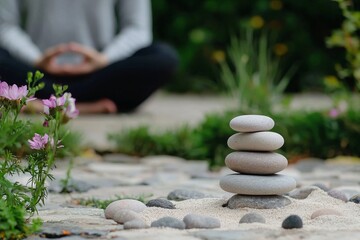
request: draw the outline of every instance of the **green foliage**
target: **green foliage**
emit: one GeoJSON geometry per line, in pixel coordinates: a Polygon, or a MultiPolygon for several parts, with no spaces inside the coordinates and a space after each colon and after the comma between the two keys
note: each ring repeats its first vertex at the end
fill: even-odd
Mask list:
{"type": "MultiPolygon", "coordinates": [[[[360,133],[360,111],[356,109],[351,109],[335,117],[330,116],[328,112],[285,112],[268,114],[276,123],[273,131],[277,132],[283,136],[285,140],[285,145],[278,151],[286,156],[289,160],[300,157],[316,157],[325,159],[334,157],[340,155],[347,155],[360,156],[360,148],[358,148],[360,141],[358,137],[360,133]]],[[[148,131],[145,136],[140,134],[138,135],[133,134],[138,131],[143,131],[146,127],[139,129],[133,129],[128,132],[113,134],[111,139],[121,139],[121,141],[116,142],[118,151],[122,152],[124,145],[130,146],[133,144],[137,146],[136,151],[130,147],[126,149],[126,153],[146,155],[145,153],[156,154],[171,154],[188,159],[208,160],[210,169],[213,169],[224,164],[224,158],[231,151],[227,146],[227,139],[235,132],[229,128],[229,122],[233,117],[247,113],[236,111],[230,111],[225,113],[208,115],[198,126],[187,130],[190,134],[184,135],[182,141],[184,145],[179,145],[177,131],[172,134],[150,134],[148,131]],[[168,148],[157,146],[155,139],[161,139],[162,137],[167,140],[168,148]],[[149,149],[155,150],[157,151],[149,151],[149,149]],[[171,149],[171,152],[166,150],[171,149]]],[[[160,145],[163,144],[160,140],[160,145]]]]}
{"type": "Polygon", "coordinates": [[[111,203],[118,200],[128,199],[132,199],[137,200],[141,202],[146,203],[148,198],[152,196],[153,195],[148,195],[132,196],[116,195],[115,198],[111,199],[107,199],[103,200],[94,198],[86,199],[76,199],[72,201],[75,202],[80,205],[97,208],[104,209],[111,203]]]}
{"type": "Polygon", "coordinates": [[[333,31],[331,36],[327,40],[326,42],[329,47],[340,47],[345,49],[346,53],[346,59],[347,63],[345,67],[343,67],[339,64],[336,65],[336,69],[340,78],[345,79],[351,77],[353,77],[356,81],[357,90],[360,91],[360,34],[360,11],[354,9],[353,1],[349,0],[333,0],[337,2],[341,10],[344,19],[341,26],[341,29],[337,29],[333,31]]]}
{"type": "Polygon", "coordinates": [[[3,199],[0,199],[0,239],[22,239],[38,231],[42,224],[40,219],[33,219],[29,225],[25,219],[26,212],[24,205],[11,205],[3,199]]]}
{"type": "MultiPolygon", "coordinates": [[[[195,1],[191,0],[174,1],[152,0],[153,10],[154,34],[155,38],[166,41],[174,45],[180,55],[181,63],[178,78],[171,86],[171,90],[183,91],[195,89],[205,91],[210,90],[219,90],[218,73],[218,64],[224,57],[227,46],[230,41],[231,33],[237,32],[242,25],[251,26],[255,29],[266,29],[278,36],[277,41],[268,48],[286,60],[290,65],[284,65],[285,69],[295,62],[299,62],[299,70],[289,86],[288,90],[298,90],[302,88],[309,88],[320,87],[323,76],[334,73],[333,65],[337,62],[342,63],[346,60],[343,50],[336,49],[328,49],[324,43],[324,39],[330,34],[333,29],[339,28],[342,18],[341,13],[335,2],[327,0],[318,0],[308,4],[302,1],[284,0],[256,0],[252,1],[214,0],[195,1]],[[215,87],[209,83],[215,83],[215,87]]],[[[358,5],[360,0],[354,0],[358,5]]]]}
{"type": "Polygon", "coordinates": [[[262,113],[270,112],[275,102],[280,100],[293,74],[294,67],[286,73],[282,73],[280,67],[280,59],[272,54],[269,48],[270,40],[268,34],[262,32],[258,37],[251,28],[247,28],[242,31],[239,37],[233,37],[228,51],[229,59],[229,63],[221,62],[222,78],[228,91],[232,97],[238,101],[238,108],[245,112],[254,111],[258,111],[262,113]]]}

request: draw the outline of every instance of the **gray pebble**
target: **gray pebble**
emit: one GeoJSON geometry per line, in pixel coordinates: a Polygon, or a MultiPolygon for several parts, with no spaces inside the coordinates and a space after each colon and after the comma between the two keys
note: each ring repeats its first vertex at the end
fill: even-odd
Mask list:
{"type": "Polygon", "coordinates": [[[336,198],[345,202],[349,201],[348,200],[348,199],[344,193],[338,190],[333,189],[329,191],[328,190],[328,195],[334,198],[336,198]]]}
{"type": "Polygon", "coordinates": [[[308,197],[314,190],[318,189],[317,187],[313,186],[305,186],[307,187],[303,187],[295,189],[288,193],[289,196],[296,199],[304,199],[308,197]]]}
{"type": "Polygon", "coordinates": [[[301,218],[297,215],[289,215],[282,223],[282,228],[286,229],[301,228],[303,227],[303,223],[301,218]]]}
{"type": "Polygon", "coordinates": [[[312,213],[311,218],[312,219],[325,215],[335,215],[339,216],[343,215],[339,212],[333,209],[321,209],[319,210],[318,210],[312,213]]]}
{"type": "Polygon", "coordinates": [[[184,217],[183,221],[185,224],[187,229],[196,228],[202,228],[209,229],[216,228],[220,228],[221,225],[219,219],[211,217],[198,215],[196,214],[189,214],[184,217]]]}
{"type": "Polygon", "coordinates": [[[290,204],[291,202],[289,199],[283,196],[278,195],[268,196],[257,196],[243,195],[237,194],[230,198],[227,203],[226,206],[231,209],[243,208],[246,207],[257,209],[271,209],[280,208],[290,204]]]}
{"type": "Polygon", "coordinates": [[[120,209],[116,211],[112,219],[116,222],[122,224],[129,221],[140,218],[140,215],[134,211],[127,209],[120,209]]]}
{"type": "Polygon", "coordinates": [[[328,188],[325,184],[321,183],[316,183],[311,186],[313,186],[317,187],[321,189],[326,192],[328,192],[330,190],[329,187],[328,188]]]}
{"type": "Polygon", "coordinates": [[[136,212],[140,212],[146,209],[146,205],[143,203],[139,201],[131,199],[123,199],[121,200],[117,200],[109,204],[106,208],[104,212],[107,219],[112,219],[114,215],[118,210],[123,209],[127,209],[132,210],[136,212]]]}
{"type": "Polygon", "coordinates": [[[201,192],[189,190],[183,189],[176,189],[168,194],[167,198],[169,199],[167,200],[171,200],[180,201],[190,199],[199,199],[207,197],[202,193],[201,192]]]}
{"type": "Polygon", "coordinates": [[[265,218],[261,215],[257,213],[253,212],[245,214],[240,220],[239,223],[266,223],[266,222],[265,218]]]}
{"type": "Polygon", "coordinates": [[[130,221],[125,222],[123,226],[125,230],[126,229],[142,229],[150,227],[147,225],[146,224],[143,220],[139,219],[135,219],[130,221]]]}
{"type": "Polygon", "coordinates": [[[178,219],[171,217],[163,217],[151,223],[151,227],[155,227],[160,228],[164,227],[180,229],[185,229],[185,223],[182,221],[178,219]]]}
{"type": "Polygon", "coordinates": [[[352,197],[351,197],[349,201],[355,203],[359,204],[360,202],[360,194],[358,194],[356,195],[352,197]]]}
{"type": "Polygon", "coordinates": [[[175,207],[173,203],[168,200],[159,198],[160,199],[153,199],[149,201],[146,205],[148,207],[156,207],[168,209],[175,209],[175,207]]]}

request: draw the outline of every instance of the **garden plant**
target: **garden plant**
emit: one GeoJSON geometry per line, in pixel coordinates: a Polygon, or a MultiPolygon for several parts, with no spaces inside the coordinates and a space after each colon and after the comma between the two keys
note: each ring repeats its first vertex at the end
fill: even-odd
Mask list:
{"type": "Polygon", "coordinates": [[[46,181],[50,181],[54,179],[51,172],[55,165],[59,150],[64,147],[62,140],[66,136],[59,133],[62,125],[78,115],[78,111],[75,106],[75,99],[71,97],[71,94],[66,92],[67,86],[53,85],[55,94],[48,99],[42,100],[44,107],[44,119],[43,123],[44,133],[36,133],[26,141],[31,150],[28,154],[22,157],[24,161],[16,156],[16,150],[21,149],[23,142],[21,139],[28,130],[32,128],[32,122],[19,117],[21,110],[25,107],[28,102],[34,100],[34,93],[45,86],[40,81],[44,74],[37,71],[35,74],[29,73],[27,80],[27,86],[8,85],[5,81],[0,81],[0,99],[1,103],[0,108],[0,126],[1,131],[0,154],[1,163],[0,168],[0,191],[1,195],[0,204],[0,216],[1,220],[0,229],[0,236],[5,239],[21,239],[39,229],[41,221],[37,218],[30,223],[29,217],[36,213],[39,205],[43,205],[49,191],[46,189],[46,181]],[[11,179],[10,177],[28,173],[30,178],[25,186],[20,183],[11,179]]]}

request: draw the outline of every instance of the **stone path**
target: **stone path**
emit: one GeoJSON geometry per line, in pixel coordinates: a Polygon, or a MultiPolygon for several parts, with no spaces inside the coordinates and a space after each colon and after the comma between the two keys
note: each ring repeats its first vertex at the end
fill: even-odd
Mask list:
{"type": "MultiPolygon", "coordinates": [[[[180,158],[169,156],[151,156],[140,159],[118,154],[112,154],[104,156],[90,155],[76,157],[72,175],[76,191],[66,194],[57,193],[62,189],[58,182],[66,175],[67,161],[59,161],[53,173],[57,180],[49,184],[50,193],[45,205],[39,210],[39,217],[45,222],[40,234],[27,239],[59,239],[76,240],[80,239],[157,240],[224,240],[249,239],[360,239],[360,229],[356,231],[335,230],[329,231],[321,230],[315,231],[291,230],[287,231],[279,227],[275,229],[242,230],[238,228],[222,230],[206,230],[196,229],[190,230],[160,229],[123,230],[123,225],[117,223],[112,220],[105,219],[103,210],[85,206],[79,204],[79,199],[113,199],[117,196],[136,197],[141,196],[147,200],[158,198],[167,198],[168,194],[178,188],[188,192],[186,197],[195,198],[201,194],[207,198],[218,199],[219,203],[228,201],[226,200],[233,195],[223,191],[219,186],[219,178],[231,172],[227,167],[218,172],[209,172],[205,161],[187,161],[180,158]]],[[[128,115],[100,116],[93,116],[81,117],[73,122],[71,126],[78,131],[82,132],[87,144],[100,149],[110,148],[105,136],[108,132],[138,125],[143,123],[150,124],[155,128],[166,127],[175,127],[184,123],[195,124],[201,120],[206,113],[223,110],[234,104],[226,98],[200,97],[194,96],[169,96],[161,94],[150,100],[137,113],[128,115]]],[[[359,175],[360,165],[352,162],[332,163],[311,159],[286,168],[286,174],[296,178],[299,186],[305,186],[317,183],[340,190],[349,198],[354,195],[360,193],[360,179],[359,175]]],[[[294,103],[293,108],[305,106],[309,99],[302,95],[294,103]]],[[[329,106],[326,96],[315,96],[319,101],[319,107],[329,106]]],[[[178,202],[172,201],[176,206],[178,202]]]]}

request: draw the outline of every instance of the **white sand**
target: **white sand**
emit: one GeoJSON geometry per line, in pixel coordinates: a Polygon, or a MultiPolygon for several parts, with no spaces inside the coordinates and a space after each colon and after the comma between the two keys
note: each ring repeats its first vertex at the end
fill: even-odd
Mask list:
{"type": "Polygon", "coordinates": [[[162,217],[169,216],[182,220],[185,215],[191,213],[214,217],[219,219],[222,224],[220,230],[228,230],[265,229],[277,229],[281,228],[282,221],[288,216],[292,214],[297,214],[303,219],[303,230],[360,230],[360,205],[351,202],[345,203],[342,201],[331,197],[321,190],[315,190],[305,199],[301,200],[291,199],[292,203],[284,208],[276,209],[253,209],[249,208],[231,209],[221,206],[227,201],[223,199],[216,199],[212,198],[187,200],[178,202],[174,202],[176,209],[149,208],[142,212],[142,216],[149,226],[153,220],[154,221],[162,217]],[[266,220],[265,224],[258,223],[246,224],[239,224],[240,217],[250,212],[256,212],[262,215],[266,220]],[[336,210],[344,215],[338,216],[333,215],[321,216],[315,219],[310,218],[311,214],[316,211],[325,208],[336,210]]]}

